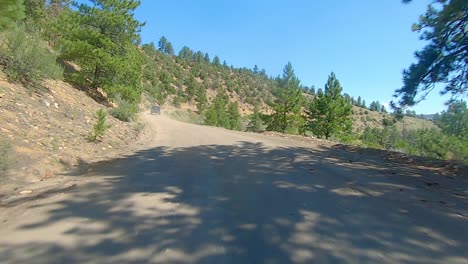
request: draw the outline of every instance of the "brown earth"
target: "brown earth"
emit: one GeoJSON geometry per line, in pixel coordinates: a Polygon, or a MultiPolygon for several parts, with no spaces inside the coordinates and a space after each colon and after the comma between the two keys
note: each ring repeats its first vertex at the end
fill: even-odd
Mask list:
{"type": "Polygon", "coordinates": [[[410,158],[338,145],[325,141],[270,134],[245,133],[178,122],[163,116],[152,116],[146,113],[141,116],[153,136],[145,146],[127,154],[101,161],[83,162],[67,173],[46,181],[51,182],[60,180],[60,184],[45,188],[33,186],[26,192],[1,197],[0,223],[0,262],[5,263],[235,263],[468,263],[468,180],[462,175],[467,169],[448,170],[439,164],[423,163],[410,158]]]}
{"type": "Polygon", "coordinates": [[[96,122],[95,114],[98,109],[106,109],[106,107],[91,99],[85,92],[77,90],[68,84],[60,81],[46,81],[45,85],[49,90],[41,93],[33,93],[20,85],[8,83],[4,76],[0,75],[0,148],[8,150],[2,156],[6,161],[6,170],[0,169],[0,191],[7,191],[25,185],[42,181],[46,178],[55,177],[58,172],[76,165],[81,160],[93,160],[111,157],[128,151],[143,128],[138,122],[128,123],[122,122],[108,115],[108,122],[111,126],[105,135],[102,141],[94,143],[86,139],[96,122]]]}

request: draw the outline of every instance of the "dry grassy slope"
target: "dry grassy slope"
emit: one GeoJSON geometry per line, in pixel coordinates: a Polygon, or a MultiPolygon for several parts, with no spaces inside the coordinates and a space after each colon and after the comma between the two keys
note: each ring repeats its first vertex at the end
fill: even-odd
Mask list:
{"type": "Polygon", "coordinates": [[[20,85],[8,83],[4,77],[0,75],[0,144],[7,144],[11,145],[8,157],[8,166],[6,171],[0,172],[1,176],[2,186],[24,182],[31,182],[38,181],[44,178],[55,176],[56,172],[76,163],[78,159],[88,160],[113,155],[128,147],[130,142],[134,141],[140,129],[133,123],[124,123],[108,115],[108,123],[112,126],[107,132],[102,142],[96,143],[87,142],[86,138],[95,123],[95,112],[104,106],[97,103],[83,92],[75,89],[68,84],[60,81],[46,81],[46,86],[50,91],[41,95],[30,92],[20,85]]]}
{"type": "MultiPolygon", "coordinates": [[[[353,112],[354,110],[353,118],[354,122],[353,126],[355,131],[361,132],[367,127],[371,127],[383,128],[383,121],[385,118],[389,119],[393,119],[390,115],[373,111],[359,107],[353,106],[353,112]]],[[[405,116],[403,120],[396,123],[398,129],[403,129],[403,121],[405,127],[410,130],[413,130],[427,128],[436,128],[437,126],[431,121],[418,118],[410,117],[405,116]]]]}

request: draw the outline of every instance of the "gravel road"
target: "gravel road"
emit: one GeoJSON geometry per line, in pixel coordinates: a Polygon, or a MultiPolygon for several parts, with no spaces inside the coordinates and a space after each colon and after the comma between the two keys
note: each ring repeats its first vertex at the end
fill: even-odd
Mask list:
{"type": "Polygon", "coordinates": [[[447,176],[416,165],[406,165],[364,153],[341,150],[330,143],[319,141],[304,142],[288,137],[239,132],[178,122],[167,117],[144,114],[143,119],[152,132],[150,143],[126,155],[103,161],[82,164],[77,168],[63,176],[67,181],[54,187],[39,189],[6,200],[0,207],[0,263],[10,263],[468,263],[468,184],[464,178],[447,176]]]}

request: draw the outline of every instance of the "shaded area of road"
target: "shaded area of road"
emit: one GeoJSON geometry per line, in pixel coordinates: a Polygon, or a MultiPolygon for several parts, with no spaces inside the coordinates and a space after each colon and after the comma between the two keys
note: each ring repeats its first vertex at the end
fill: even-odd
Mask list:
{"type": "MultiPolygon", "coordinates": [[[[76,170],[84,173],[71,173],[78,183],[76,188],[62,189],[33,203],[17,201],[15,205],[26,206],[25,213],[0,231],[0,262],[5,263],[60,263],[75,262],[98,263],[375,263],[468,263],[466,205],[462,198],[432,190],[421,179],[437,179],[442,188],[454,181],[410,167],[396,167],[396,162],[383,166],[379,161],[351,162],[347,153],[325,147],[278,146],[267,141],[261,142],[246,136],[246,141],[237,141],[232,144],[207,144],[188,146],[157,146],[117,159],[87,164],[76,170]]],[[[200,128],[192,138],[209,136],[210,131],[200,128]]],[[[191,129],[190,125],[177,124],[178,128],[191,129]]],[[[465,186],[460,186],[460,192],[466,191],[465,186]]]]}

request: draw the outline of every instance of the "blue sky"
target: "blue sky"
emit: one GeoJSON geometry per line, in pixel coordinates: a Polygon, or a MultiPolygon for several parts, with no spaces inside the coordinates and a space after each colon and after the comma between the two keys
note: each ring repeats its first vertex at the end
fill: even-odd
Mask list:
{"type": "MultiPolygon", "coordinates": [[[[216,0],[180,1],[176,0],[164,1],[142,0],[142,4],[137,10],[135,16],[139,21],[147,21],[142,31],[142,39],[144,43],[152,42],[157,43],[161,36],[166,36],[177,52],[185,45],[193,49],[209,53],[212,59],[216,54],[230,65],[252,68],[256,65],[265,69],[269,75],[275,76],[281,73],[285,64],[290,60],[302,84],[310,86],[323,87],[330,73],[334,71],[342,85],[345,92],[356,97],[360,95],[368,104],[375,99],[385,104],[391,100],[394,90],[402,86],[402,70],[414,62],[414,52],[424,46],[417,33],[411,31],[411,26],[425,10],[430,1],[424,0],[414,1],[410,4],[402,4],[400,0],[329,0],[325,1],[295,0],[288,1],[266,0],[244,0],[228,1],[216,0]]],[[[419,113],[433,113],[445,109],[444,103],[448,98],[442,98],[437,92],[433,92],[428,99],[413,108],[419,113]]]]}

